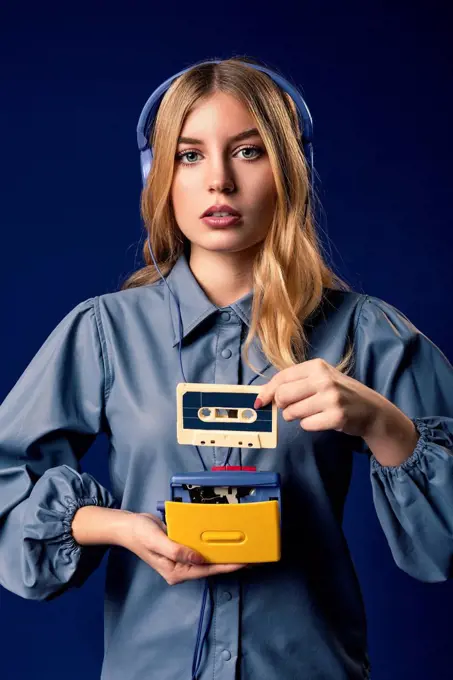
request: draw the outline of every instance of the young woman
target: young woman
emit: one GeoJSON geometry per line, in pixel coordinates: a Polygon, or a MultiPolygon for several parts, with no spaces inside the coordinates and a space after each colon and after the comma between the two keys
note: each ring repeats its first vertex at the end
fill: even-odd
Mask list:
{"type": "Polygon", "coordinates": [[[164,93],[148,136],[154,155],[142,195],[142,213],[149,239],[144,248],[145,266],[132,275],[120,291],[83,301],[59,323],[4,401],[0,410],[0,583],[23,598],[49,599],[85,582],[110,546],[106,583],[104,680],[180,679],[189,676],[216,680],[289,679],[357,680],[370,677],[362,599],[342,529],[342,514],[351,474],[353,450],[369,454],[374,504],[397,565],[416,578],[432,582],[449,578],[453,552],[453,368],[441,351],[399,311],[379,298],[353,292],[327,266],[317,238],[310,185],[310,165],[304,151],[299,111],[289,93],[250,60],[236,58],[195,65],[174,79],[164,93]],[[203,563],[193,551],[170,540],[155,504],[166,495],[171,475],[223,464],[230,452],[229,462],[280,473],[282,484],[282,554],[280,562],[252,565],[203,563]],[[176,385],[183,382],[256,385],[262,406],[274,399],[278,408],[278,445],[274,450],[180,446],[176,439],[176,385]],[[109,434],[111,492],[80,468],[80,460],[100,431],[109,434]],[[205,576],[210,578],[212,599],[209,630],[194,659],[205,576]]]}

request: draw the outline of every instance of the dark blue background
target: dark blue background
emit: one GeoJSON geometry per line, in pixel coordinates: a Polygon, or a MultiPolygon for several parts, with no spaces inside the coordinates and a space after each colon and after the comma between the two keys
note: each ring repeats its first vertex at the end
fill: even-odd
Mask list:
{"type": "MultiPolygon", "coordinates": [[[[0,15],[1,103],[0,110],[1,186],[1,229],[0,274],[2,311],[0,398],[4,398],[50,331],[74,305],[90,296],[114,290],[139,263],[141,229],[139,210],[140,177],[134,130],[142,107],[152,90],[166,78],[197,60],[245,53],[278,68],[302,88],[314,118],[316,167],[321,179],[320,193],[325,212],[322,227],[327,232],[335,267],[357,290],[379,296],[400,309],[453,360],[452,283],[452,77],[451,19],[445,1],[341,2],[315,0],[311,3],[272,3],[268,10],[258,3],[196,3],[177,8],[171,3],[90,4],[3,3],[0,15]]],[[[371,497],[367,458],[357,456],[353,483],[347,507],[346,531],[363,588],[368,617],[373,680],[451,680],[451,636],[452,584],[423,584],[397,569],[376,518],[371,497]]],[[[83,587],[49,603],[25,601],[0,588],[1,679],[96,680],[99,676],[103,650],[102,614],[104,569],[100,568],[83,587]]],[[[84,467],[107,486],[106,441],[99,440],[84,459],[84,467]]]]}

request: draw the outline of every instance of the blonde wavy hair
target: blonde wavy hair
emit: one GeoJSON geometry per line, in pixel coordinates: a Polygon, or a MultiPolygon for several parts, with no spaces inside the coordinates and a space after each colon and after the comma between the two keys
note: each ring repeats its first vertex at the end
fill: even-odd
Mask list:
{"type": "MultiPolygon", "coordinates": [[[[194,104],[218,91],[232,95],[247,107],[259,131],[269,157],[277,190],[277,201],[271,225],[253,264],[253,297],[250,328],[243,347],[244,359],[253,371],[261,375],[249,362],[248,351],[255,334],[259,338],[263,351],[271,363],[279,370],[306,361],[308,344],[304,323],[322,302],[324,288],[351,290],[350,286],[333,272],[325,260],[315,226],[314,210],[309,192],[309,174],[301,142],[297,109],[291,97],[266,74],[246,65],[242,62],[261,64],[257,59],[236,56],[217,63],[194,65],[173,82],[162,99],[150,135],[153,152],[153,164],[141,194],[141,214],[156,261],[163,275],[167,275],[184,251],[186,238],[176,223],[170,197],[178,139],[186,116],[194,104]]],[[[120,288],[125,289],[154,283],[161,277],[152,260],[145,240],[143,254],[146,265],[128,277],[120,288]]],[[[336,368],[343,373],[350,372],[354,349],[350,345],[345,355],[336,368]]]]}

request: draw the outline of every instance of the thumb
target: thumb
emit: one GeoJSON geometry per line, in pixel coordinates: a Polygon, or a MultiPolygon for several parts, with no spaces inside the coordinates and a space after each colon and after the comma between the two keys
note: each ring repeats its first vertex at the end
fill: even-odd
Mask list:
{"type": "Polygon", "coordinates": [[[164,532],[158,532],[155,541],[154,551],[175,562],[193,564],[203,564],[207,562],[200,553],[184,545],[171,540],[164,532]]]}

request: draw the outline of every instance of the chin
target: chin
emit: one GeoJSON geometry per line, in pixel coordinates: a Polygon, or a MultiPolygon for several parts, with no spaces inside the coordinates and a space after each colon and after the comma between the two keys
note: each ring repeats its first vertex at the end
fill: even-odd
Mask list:
{"type": "Polygon", "coordinates": [[[213,252],[227,252],[231,253],[235,252],[239,253],[247,250],[254,246],[254,243],[251,244],[242,242],[238,239],[232,239],[224,238],[226,239],[211,240],[208,242],[192,242],[192,248],[213,252]]]}
{"type": "Polygon", "coordinates": [[[199,248],[203,250],[214,252],[238,252],[245,251],[251,248],[256,248],[257,245],[263,242],[265,235],[261,234],[252,239],[249,233],[248,238],[244,238],[245,234],[238,230],[226,230],[222,231],[218,230],[212,230],[210,234],[206,237],[190,239],[193,248],[199,248]]]}

